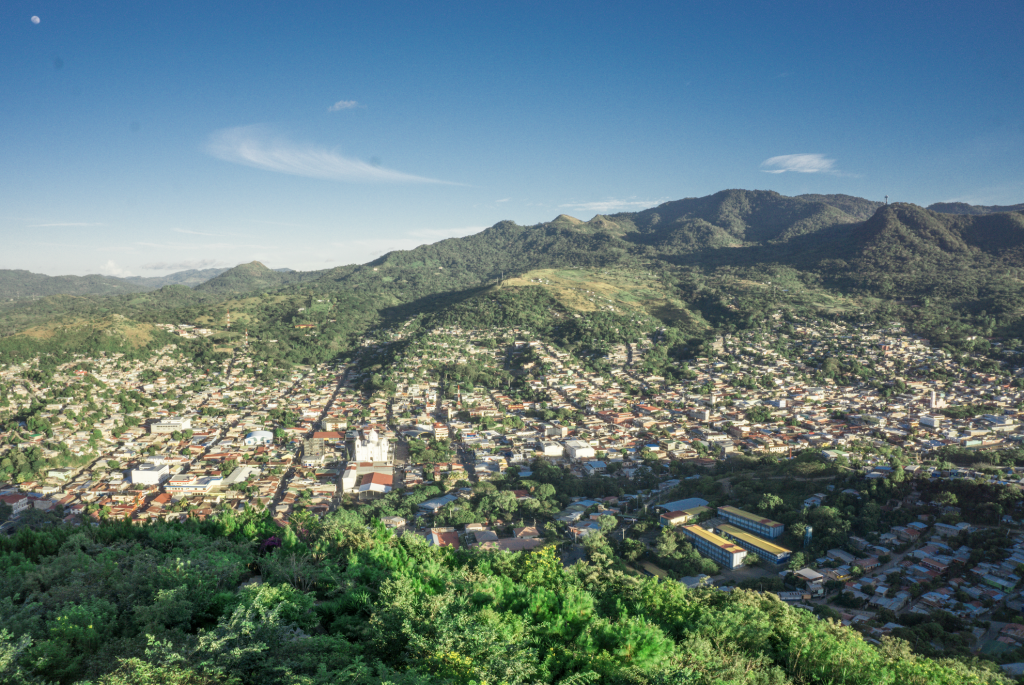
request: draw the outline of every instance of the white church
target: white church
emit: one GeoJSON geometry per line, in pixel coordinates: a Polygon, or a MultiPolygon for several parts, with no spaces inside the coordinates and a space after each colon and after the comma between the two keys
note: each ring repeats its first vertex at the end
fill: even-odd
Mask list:
{"type": "Polygon", "coordinates": [[[356,462],[389,462],[389,442],[387,438],[378,434],[375,429],[371,428],[369,431],[361,430],[358,437],[354,440],[354,449],[353,460],[356,462]]]}

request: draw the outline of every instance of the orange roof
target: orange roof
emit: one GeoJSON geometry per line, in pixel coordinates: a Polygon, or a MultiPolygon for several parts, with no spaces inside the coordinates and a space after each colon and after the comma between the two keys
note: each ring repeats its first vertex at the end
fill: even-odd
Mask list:
{"type": "Polygon", "coordinates": [[[375,473],[365,475],[362,482],[364,484],[372,484],[385,485],[389,486],[393,485],[393,475],[375,472],[375,473]]]}
{"type": "Polygon", "coordinates": [[[436,544],[440,546],[449,546],[455,549],[459,549],[459,540],[457,532],[446,532],[444,533],[434,533],[436,544]]]}

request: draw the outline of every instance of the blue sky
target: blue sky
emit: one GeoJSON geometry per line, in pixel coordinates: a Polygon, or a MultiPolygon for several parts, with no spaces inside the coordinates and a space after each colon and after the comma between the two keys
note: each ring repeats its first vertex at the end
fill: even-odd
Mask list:
{"type": "Polygon", "coordinates": [[[785,194],[842,193],[926,204],[951,200],[996,204],[1024,203],[1024,2],[641,2],[115,2],[7,1],[0,8],[0,266],[53,274],[151,275],[252,261],[305,270],[366,261],[388,251],[475,232],[506,218],[528,225],[566,213],[584,219],[730,188],[771,189],[785,194]]]}

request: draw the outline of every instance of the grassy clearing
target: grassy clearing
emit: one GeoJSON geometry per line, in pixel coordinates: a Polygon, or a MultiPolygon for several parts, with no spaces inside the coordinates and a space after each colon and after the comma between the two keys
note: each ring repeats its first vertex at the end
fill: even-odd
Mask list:
{"type": "Polygon", "coordinates": [[[589,268],[585,269],[545,269],[529,271],[521,277],[504,281],[507,286],[545,287],[561,304],[578,311],[593,311],[602,310],[625,314],[631,311],[641,310],[662,320],[681,321],[707,328],[706,323],[687,309],[683,302],[670,296],[660,279],[644,272],[614,269],[589,268]]]}
{"type": "Polygon", "coordinates": [[[152,339],[155,329],[152,325],[130,321],[120,316],[115,316],[96,321],[77,319],[69,321],[61,321],[35,326],[18,333],[13,337],[24,337],[39,341],[46,341],[62,333],[82,333],[92,331],[99,332],[118,337],[136,347],[146,346],[152,339]]]}

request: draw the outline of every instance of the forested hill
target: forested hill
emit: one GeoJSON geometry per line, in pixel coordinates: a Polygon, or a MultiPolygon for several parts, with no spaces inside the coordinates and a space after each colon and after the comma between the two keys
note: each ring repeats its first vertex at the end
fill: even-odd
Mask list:
{"type": "Polygon", "coordinates": [[[149,289],[145,286],[123,279],[95,274],[84,276],[51,276],[20,270],[0,269],[0,301],[5,301],[45,297],[62,294],[87,295],[102,295],[137,292],[149,289]]]}
{"type": "Polygon", "coordinates": [[[21,270],[0,269],[0,302],[13,300],[34,299],[59,295],[90,295],[99,296],[150,291],[169,285],[196,286],[224,272],[224,267],[199,270],[189,270],[156,277],[135,276],[122,278],[95,274],[84,276],[52,276],[21,270]]]}
{"type": "Polygon", "coordinates": [[[726,190],[710,196],[669,202],[642,212],[612,215],[608,220],[635,225],[638,235],[626,239],[655,246],[669,252],[691,252],[709,248],[784,242],[842,224],[853,223],[865,217],[874,203],[847,196],[815,196],[787,197],[771,191],[726,190]]]}
{"type": "Polygon", "coordinates": [[[381,526],[369,527],[356,510],[340,510],[324,517],[294,515],[288,528],[281,529],[266,511],[221,512],[207,519],[139,526],[123,522],[78,527],[64,526],[0,537],[0,681],[17,685],[89,683],[96,685],[479,685],[483,683],[515,685],[725,685],[973,685],[1007,683],[994,664],[926,658],[913,653],[906,642],[885,637],[876,648],[851,629],[785,604],[774,595],[739,589],[727,594],[715,588],[688,590],[681,583],[637,576],[606,548],[594,545],[589,559],[564,569],[553,544],[530,553],[492,552],[432,546],[416,533],[397,537],[381,526]]]}
{"type": "Polygon", "coordinates": [[[883,208],[855,230],[854,234],[861,243],[864,257],[877,257],[881,253],[893,257],[889,264],[943,256],[963,259],[980,258],[984,255],[1010,266],[1024,266],[1020,249],[1024,241],[1024,213],[1010,213],[975,215],[955,215],[936,213],[911,204],[895,203],[883,208]]]}
{"type": "Polygon", "coordinates": [[[1024,211],[1024,203],[1007,206],[988,206],[972,205],[960,202],[952,202],[948,203],[934,203],[927,208],[932,211],[952,214],[971,215],[984,215],[997,213],[1014,212],[1020,212],[1024,211]]]}
{"type": "Polygon", "coordinates": [[[224,271],[218,275],[196,286],[196,290],[223,293],[238,293],[273,289],[285,285],[318,278],[323,272],[299,272],[291,270],[272,270],[257,260],[224,271]]]}
{"type": "Polygon", "coordinates": [[[256,339],[279,340],[271,354],[296,361],[326,360],[346,353],[372,329],[402,324],[415,316],[436,314],[503,282],[515,281],[517,286],[562,289],[555,295],[571,308],[595,301],[580,295],[597,287],[624,308],[604,305],[619,314],[637,307],[669,326],[685,328],[687,337],[758,325],[768,310],[788,310],[810,315],[897,318],[938,343],[963,344],[975,336],[1024,339],[1024,213],[948,214],[900,202],[888,205],[843,195],[784,196],[770,191],[727,190],[710,196],[673,201],[639,212],[599,215],[585,221],[565,215],[529,227],[504,220],[474,235],[389,253],[369,263],[309,272],[274,271],[257,262],[236,266],[195,287],[172,285],[141,294],[135,284],[108,278],[124,294],[78,297],[63,296],[0,304],[0,355],[16,349],[18,358],[39,352],[69,354],[73,344],[58,344],[54,333],[73,329],[90,341],[89,323],[116,314],[141,323],[191,323],[215,330],[209,344],[228,350],[247,329],[256,339]],[[227,330],[227,311],[244,329],[227,330]],[[574,271],[551,280],[548,270],[574,271]]]}
{"type": "Polygon", "coordinates": [[[205,282],[225,272],[228,268],[210,268],[206,269],[191,269],[162,276],[153,277],[133,276],[122,279],[150,289],[157,289],[169,285],[176,285],[195,286],[205,282]]]}

